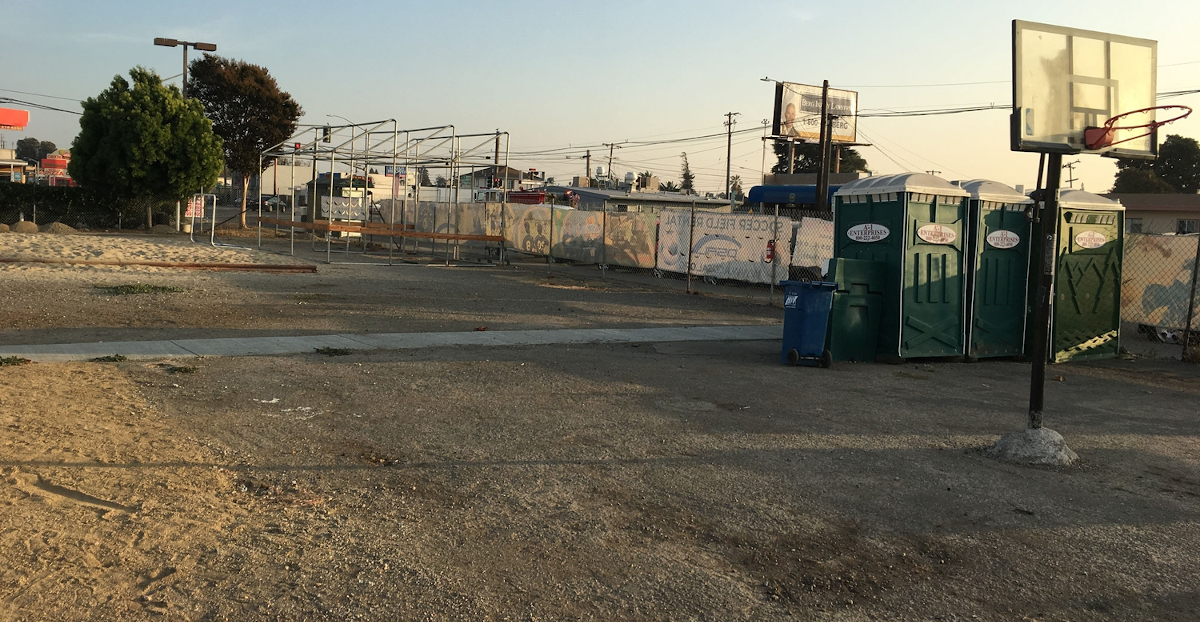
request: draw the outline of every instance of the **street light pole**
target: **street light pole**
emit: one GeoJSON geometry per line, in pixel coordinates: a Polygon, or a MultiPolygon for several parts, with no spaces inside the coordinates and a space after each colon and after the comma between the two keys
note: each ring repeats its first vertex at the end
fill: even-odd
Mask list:
{"type": "Polygon", "coordinates": [[[188,63],[187,56],[188,48],[191,47],[200,51],[215,52],[217,48],[216,44],[200,42],[189,42],[180,40],[165,38],[154,38],[154,45],[168,47],[172,47],[183,46],[183,62],[182,85],[181,92],[186,97],[188,63]]]}

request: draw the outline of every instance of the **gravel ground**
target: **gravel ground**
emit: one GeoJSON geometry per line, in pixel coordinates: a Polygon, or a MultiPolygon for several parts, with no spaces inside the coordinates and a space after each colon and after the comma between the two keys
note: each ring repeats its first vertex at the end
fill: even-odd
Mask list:
{"type": "MultiPolygon", "coordinates": [[[[1029,367],[1020,363],[840,365],[828,370],[779,366],[777,342],[744,342],[496,348],[108,363],[37,364],[0,367],[0,564],[0,620],[615,620],[1194,620],[1200,617],[1200,420],[1200,369],[1172,361],[1142,360],[1056,366],[1047,394],[1047,425],[1061,432],[1083,461],[1072,469],[1023,468],[990,460],[979,449],[1023,423],[1029,367]]],[[[197,311],[177,326],[102,327],[130,310],[131,295],[108,301],[83,280],[69,299],[54,268],[23,286],[37,295],[0,311],[29,307],[28,318],[55,317],[68,302],[83,307],[66,326],[78,331],[177,331],[197,337],[223,330],[270,330],[290,295],[359,291],[388,299],[363,316],[418,331],[485,322],[491,327],[767,322],[777,309],[620,283],[560,282],[570,271],[399,269],[380,277],[362,267],[333,267],[317,276],[189,275],[220,295],[168,294],[139,299],[147,317],[168,304],[197,311]],[[224,305],[233,309],[208,325],[210,314],[224,305]]],[[[310,330],[351,325],[351,308],[335,300],[289,300],[313,303],[310,330]]],[[[6,338],[58,334],[39,318],[6,338]]],[[[182,276],[121,273],[144,281],[182,276]]]]}

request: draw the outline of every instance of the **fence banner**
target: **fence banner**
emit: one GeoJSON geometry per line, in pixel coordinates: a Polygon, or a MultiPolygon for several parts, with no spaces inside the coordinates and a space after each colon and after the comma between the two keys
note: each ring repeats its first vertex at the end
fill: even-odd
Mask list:
{"type": "Polygon", "coordinates": [[[602,249],[604,237],[604,213],[597,211],[583,211],[571,208],[555,207],[553,211],[554,225],[552,231],[552,256],[577,262],[600,263],[602,259],[602,249]]]}
{"type": "MultiPolygon", "coordinates": [[[[1121,301],[1121,320],[1170,329],[1183,329],[1186,321],[1197,249],[1197,237],[1193,235],[1179,236],[1125,233],[1121,301]]],[[[1200,313],[1200,299],[1195,306],[1200,313]]]]}
{"type": "Polygon", "coordinates": [[[504,235],[508,246],[517,250],[533,254],[544,255],[549,252],[550,244],[550,205],[526,205],[507,203],[504,207],[504,235]]]}
{"type": "Polygon", "coordinates": [[[794,229],[793,247],[791,265],[799,267],[823,267],[826,261],[832,259],[834,243],[834,230],[833,221],[810,217],[802,217],[794,229]]]}
{"type": "Polygon", "coordinates": [[[657,267],[662,270],[684,273],[690,268],[692,275],[767,284],[788,278],[791,256],[789,240],[791,236],[791,224],[789,220],[771,215],[696,212],[694,225],[688,211],[663,210],[660,215],[657,267]]]}
{"type": "Polygon", "coordinates": [[[609,265],[625,267],[651,269],[656,267],[656,231],[658,224],[658,215],[651,213],[610,213],[605,216],[604,230],[604,259],[609,265]]]}

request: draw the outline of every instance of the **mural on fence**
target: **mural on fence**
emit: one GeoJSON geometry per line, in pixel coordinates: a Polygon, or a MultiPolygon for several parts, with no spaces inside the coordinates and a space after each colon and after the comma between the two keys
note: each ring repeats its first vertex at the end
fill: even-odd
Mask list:
{"type": "Polygon", "coordinates": [[[550,242],[550,205],[533,205],[505,204],[504,209],[505,228],[504,235],[508,246],[516,250],[539,255],[544,255],[549,252],[550,242]]]}
{"type": "MultiPolygon", "coordinates": [[[[1125,237],[1121,299],[1121,319],[1125,321],[1171,329],[1182,329],[1186,322],[1198,241],[1195,236],[1173,236],[1127,233],[1125,237]]],[[[1200,299],[1195,306],[1200,313],[1200,299]]],[[[1194,319],[1193,328],[1198,324],[1194,319]]]]}
{"type": "Polygon", "coordinates": [[[823,267],[826,261],[832,259],[834,243],[834,229],[832,221],[809,217],[802,217],[798,223],[794,223],[794,244],[791,265],[799,267],[823,267]]]}
{"type": "Polygon", "coordinates": [[[553,208],[552,248],[554,257],[580,262],[599,263],[602,259],[604,213],[596,211],[583,211],[565,208],[553,208]]]}
{"type": "Polygon", "coordinates": [[[791,222],[787,220],[765,215],[749,214],[696,213],[694,226],[689,212],[665,210],[660,214],[657,267],[662,270],[685,273],[690,265],[692,275],[768,284],[787,278],[791,257],[789,239],[791,235],[791,222]],[[773,253],[774,262],[767,257],[773,253]],[[784,231],[788,232],[786,236],[779,235],[784,231]],[[689,250],[689,238],[693,241],[689,250]]]}
{"type": "Polygon", "coordinates": [[[605,228],[605,261],[610,265],[625,267],[651,269],[656,267],[656,234],[658,215],[651,213],[608,213],[605,228]]]}

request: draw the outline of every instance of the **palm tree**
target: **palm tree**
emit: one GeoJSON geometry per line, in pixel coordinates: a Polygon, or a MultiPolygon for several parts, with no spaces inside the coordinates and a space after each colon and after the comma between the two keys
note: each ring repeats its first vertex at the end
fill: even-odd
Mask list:
{"type": "Polygon", "coordinates": [[[669,182],[659,184],[659,191],[664,192],[679,192],[680,190],[679,186],[672,181],[667,181],[669,182]]]}

